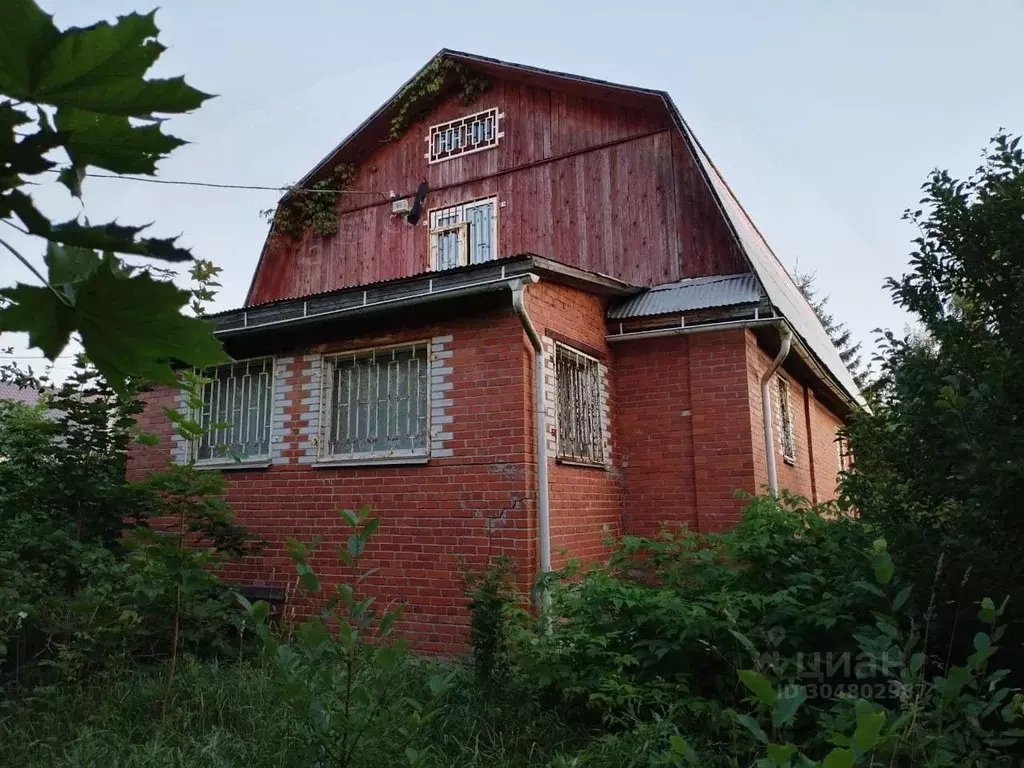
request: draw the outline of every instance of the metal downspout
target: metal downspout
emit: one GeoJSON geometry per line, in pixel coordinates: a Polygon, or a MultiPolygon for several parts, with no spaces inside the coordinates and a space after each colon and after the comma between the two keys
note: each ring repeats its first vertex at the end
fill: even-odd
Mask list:
{"type": "Polygon", "coordinates": [[[770,384],[771,380],[790,352],[792,341],[792,332],[787,324],[783,322],[778,325],[781,343],[780,350],[761,379],[761,392],[763,427],[766,453],[767,469],[770,492],[773,497],[778,497],[778,481],[774,447],[773,422],[770,394],[770,384]]]}
{"type": "Polygon", "coordinates": [[[534,348],[535,368],[534,376],[535,402],[535,421],[537,477],[539,559],[541,574],[551,572],[550,519],[548,481],[548,464],[547,460],[543,385],[544,381],[544,362],[542,341],[525,308],[525,287],[540,280],[536,275],[531,274],[524,277],[522,281],[511,286],[513,306],[534,348]]]}

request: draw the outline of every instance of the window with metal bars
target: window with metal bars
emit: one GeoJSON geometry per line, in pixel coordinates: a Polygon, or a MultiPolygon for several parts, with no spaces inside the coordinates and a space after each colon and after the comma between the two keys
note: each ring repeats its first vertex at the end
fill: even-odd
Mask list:
{"type": "Polygon", "coordinates": [[[274,358],[267,357],[235,362],[200,372],[205,380],[201,395],[204,404],[196,415],[196,419],[207,432],[194,445],[196,460],[200,462],[214,462],[237,458],[250,459],[268,458],[270,454],[274,358]]]}
{"type": "Polygon", "coordinates": [[[847,470],[849,454],[846,439],[837,429],[835,442],[837,447],[837,475],[847,470]]]}
{"type": "Polygon", "coordinates": [[[497,258],[497,199],[492,197],[442,209],[432,210],[429,215],[431,262],[431,267],[436,270],[444,270],[466,265],[482,263],[497,258]]]}
{"type": "Polygon", "coordinates": [[[459,156],[497,147],[499,141],[504,135],[499,129],[499,122],[504,116],[496,107],[469,115],[430,127],[427,135],[428,151],[426,155],[429,163],[436,163],[459,156]]]}
{"type": "Polygon", "coordinates": [[[783,458],[791,462],[795,461],[796,455],[796,443],[794,419],[790,401],[790,390],[788,382],[784,378],[778,377],[778,390],[780,409],[780,435],[783,458]]]}
{"type": "Polygon", "coordinates": [[[427,342],[408,346],[384,348],[335,356],[324,360],[324,434],[322,438],[322,458],[332,459],[424,456],[429,453],[429,359],[427,342]]]}
{"type": "Polygon", "coordinates": [[[555,349],[556,392],[557,404],[557,456],[562,459],[598,464],[604,462],[601,391],[601,374],[599,361],[558,343],[555,349]]]}

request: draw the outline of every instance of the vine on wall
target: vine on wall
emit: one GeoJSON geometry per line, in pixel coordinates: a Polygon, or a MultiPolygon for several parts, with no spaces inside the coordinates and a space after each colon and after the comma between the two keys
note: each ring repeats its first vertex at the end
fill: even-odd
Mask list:
{"type": "MultiPolygon", "coordinates": [[[[268,209],[261,212],[273,225],[274,232],[287,234],[297,240],[311,230],[324,238],[337,233],[339,226],[337,203],[342,192],[350,187],[358,168],[353,163],[338,163],[330,175],[305,188],[294,187],[276,209],[268,209]]],[[[410,126],[426,115],[436,102],[452,84],[457,83],[460,102],[465,105],[473,104],[491,85],[488,77],[448,57],[441,57],[430,62],[419,75],[399,93],[395,109],[386,141],[394,141],[403,136],[410,126]]]]}
{"type": "Polygon", "coordinates": [[[398,107],[392,119],[388,140],[392,141],[401,137],[410,126],[425,115],[439,97],[453,81],[458,81],[458,93],[461,103],[466,106],[473,103],[490,87],[490,80],[484,75],[448,57],[441,57],[430,62],[419,75],[402,90],[398,96],[398,107]]]}
{"type": "Polygon", "coordinates": [[[307,231],[311,230],[324,237],[336,235],[339,225],[337,207],[338,199],[344,190],[350,187],[357,169],[354,164],[342,162],[337,164],[331,174],[306,188],[293,188],[277,208],[264,210],[262,214],[273,223],[275,232],[287,234],[296,239],[301,238],[307,231]]]}

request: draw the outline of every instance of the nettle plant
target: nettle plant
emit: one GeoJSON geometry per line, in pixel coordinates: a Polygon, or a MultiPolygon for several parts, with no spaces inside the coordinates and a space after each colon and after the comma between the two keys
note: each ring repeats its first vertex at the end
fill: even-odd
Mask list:
{"type": "Polygon", "coordinates": [[[411,662],[406,641],[395,637],[395,623],[402,613],[400,605],[377,610],[374,597],[362,595],[356,589],[374,572],[359,566],[367,545],[379,525],[379,518],[371,517],[368,506],[357,511],[341,510],[338,518],[352,530],[344,545],[335,549],[340,561],[354,573],[354,586],[340,581],[329,592],[325,590],[309,561],[322,542],[289,540],[287,548],[296,565],[296,583],[303,588],[309,601],[322,603],[321,610],[282,632],[271,625],[269,604],[263,601],[252,603],[239,594],[238,598],[262,642],[264,656],[272,666],[282,697],[304,725],[318,764],[345,768],[356,765],[378,765],[381,758],[366,754],[371,745],[401,745],[410,767],[427,766],[428,754],[412,746],[417,732],[440,713],[436,701],[449,684],[451,676],[434,675],[427,681],[431,699],[424,703],[410,696],[402,684],[411,662]]]}

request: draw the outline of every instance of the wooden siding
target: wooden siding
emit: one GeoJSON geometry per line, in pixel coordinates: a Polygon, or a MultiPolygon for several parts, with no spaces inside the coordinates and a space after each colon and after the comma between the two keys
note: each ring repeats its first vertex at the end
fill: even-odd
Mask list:
{"type": "MultiPolygon", "coordinates": [[[[687,147],[663,109],[646,110],[516,82],[497,80],[475,105],[464,106],[454,97],[445,100],[424,120],[412,126],[399,141],[385,143],[359,166],[352,188],[410,197],[422,179],[429,181],[428,210],[495,194],[499,199],[498,252],[503,256],[531,252],[591,271],[603,273],[637,285],[653,285],[690,276],[744,271],[741,258],[687,147]],[[500,126],[505,135],[497,148],[430,165],[425,159],[427,126],[495,106],[505,114],[500,126]]],[[[255,304],[418,274],[428,270],[427,212],[415,228],[391,213],[391,203],[375,195],[342,195],[338,235],[326,238],[308,234],[300,243],[282,236],[268,242],[249,302],[255,304]]]]}

